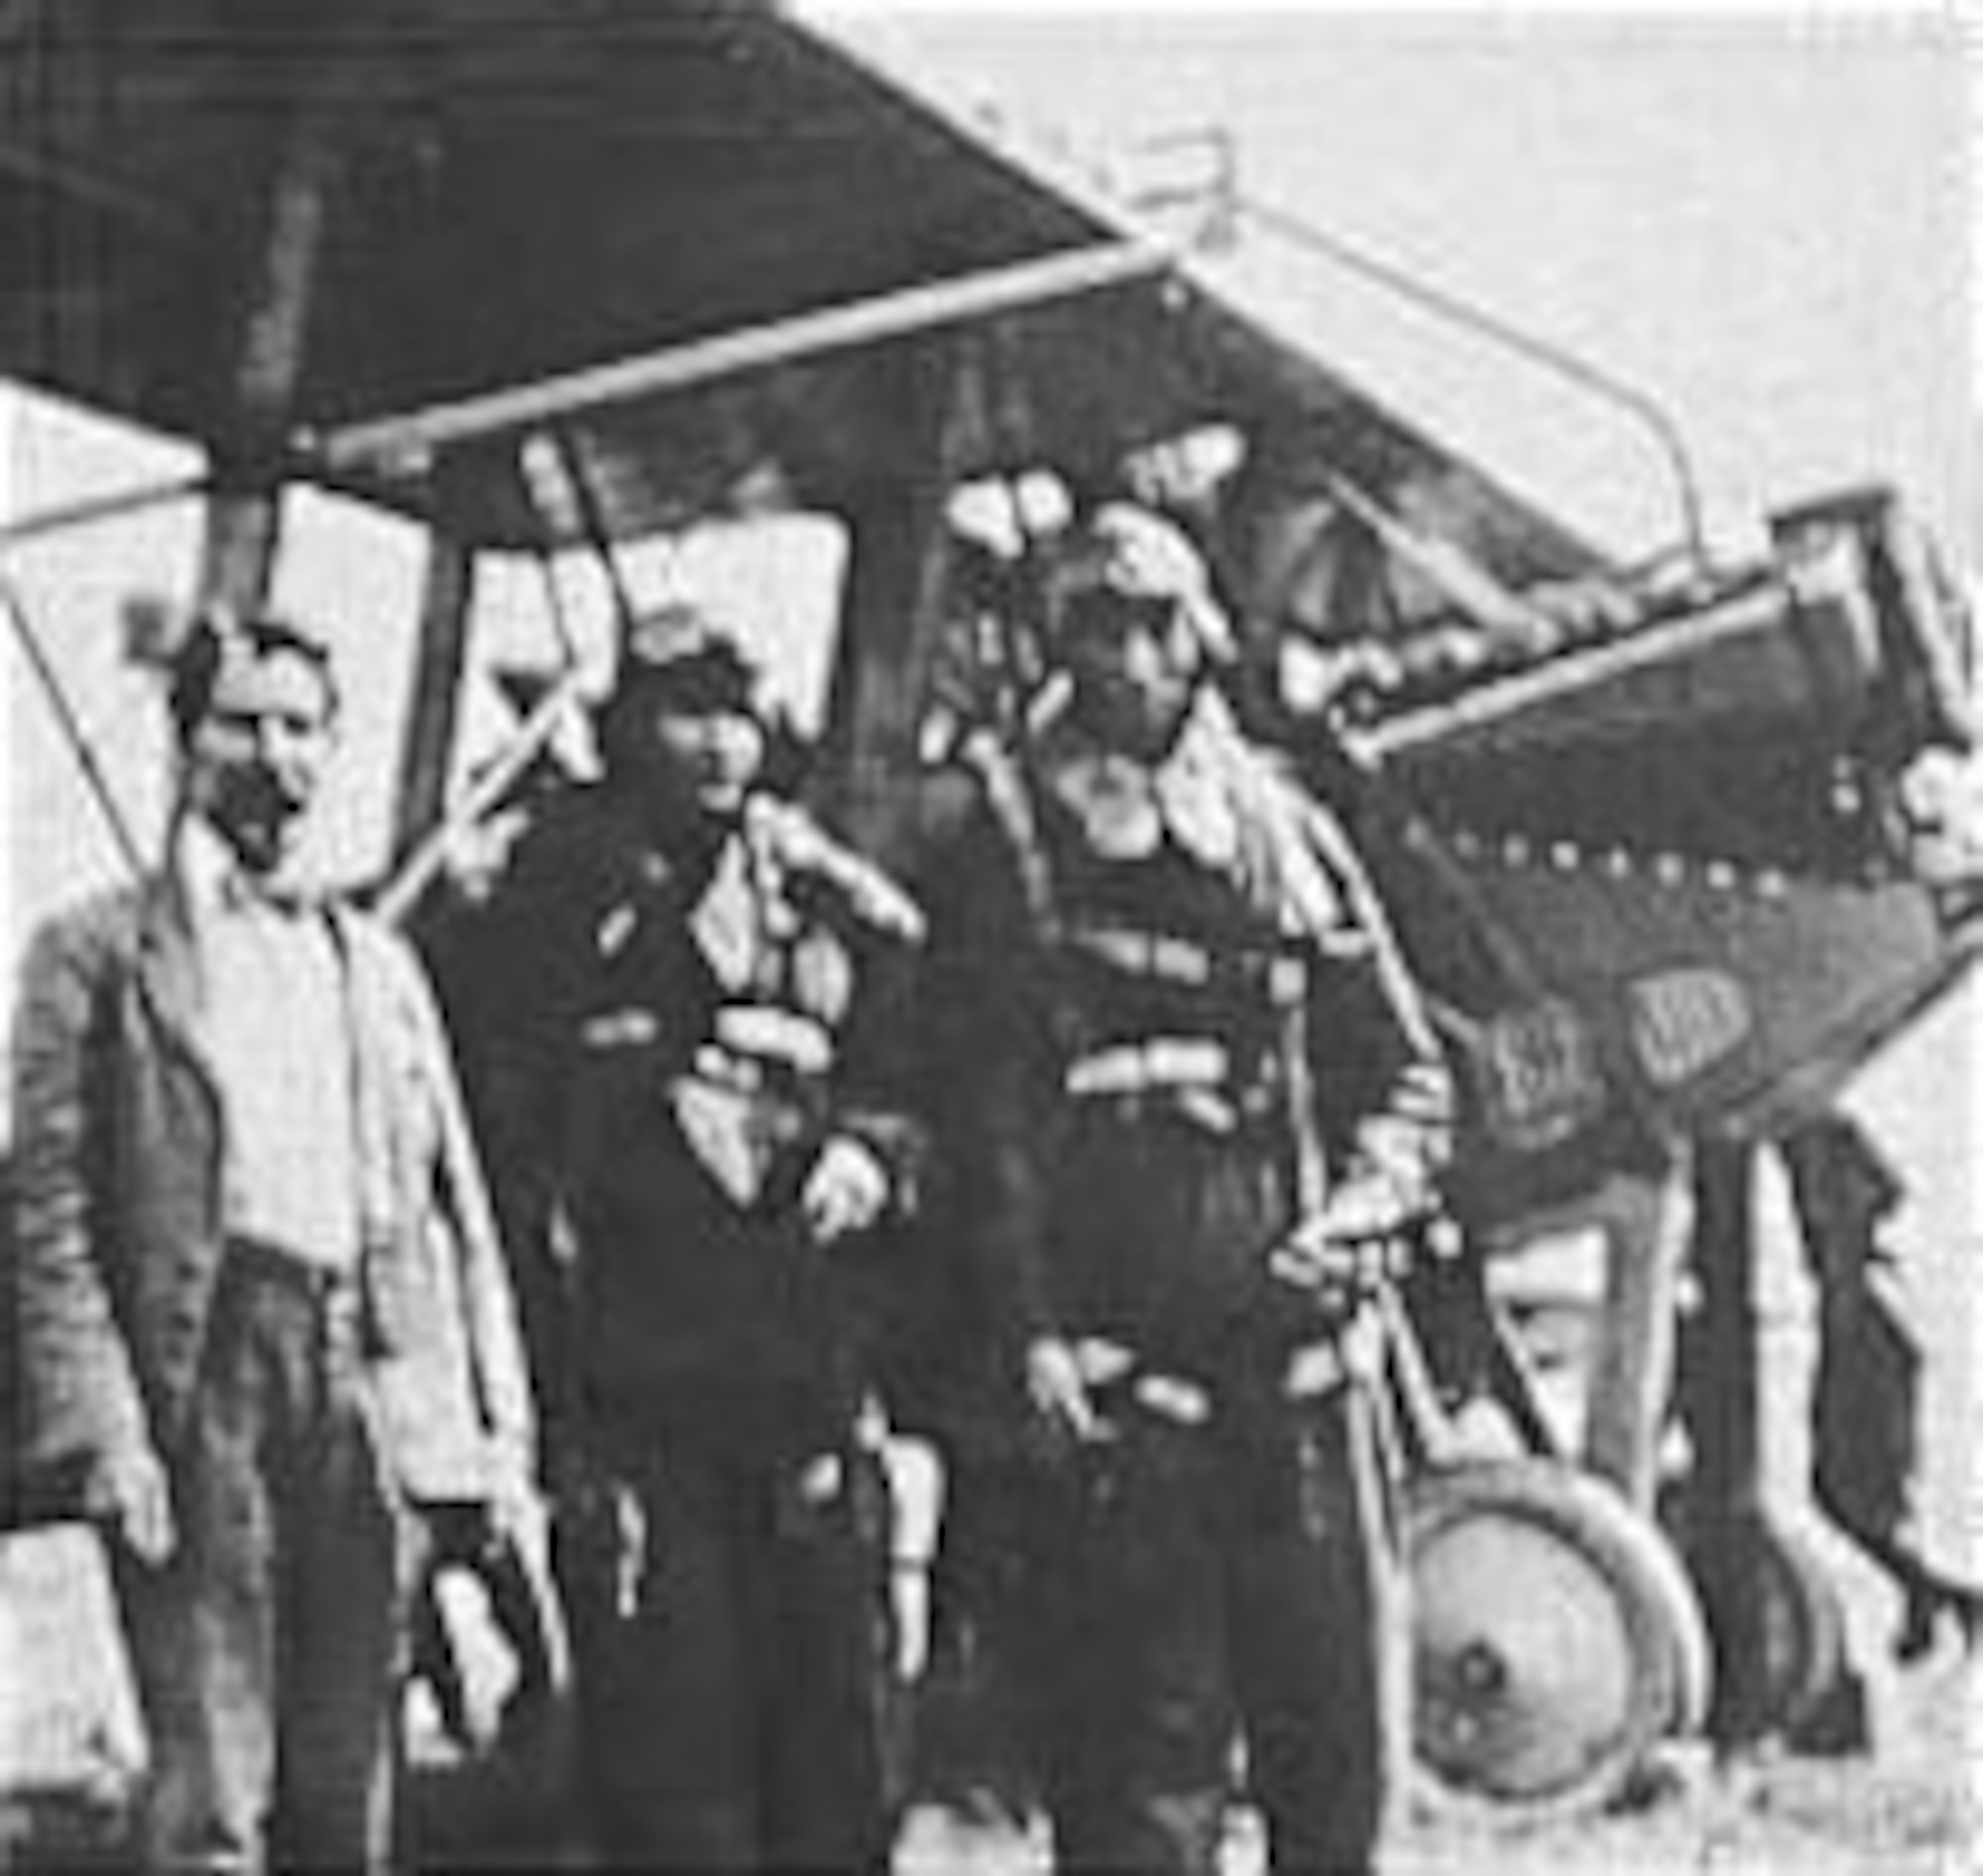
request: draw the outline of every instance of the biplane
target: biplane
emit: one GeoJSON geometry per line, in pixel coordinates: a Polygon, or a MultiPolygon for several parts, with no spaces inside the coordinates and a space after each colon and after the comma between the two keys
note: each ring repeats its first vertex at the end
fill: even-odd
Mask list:
{"type": "MultiPolygon", "coordinates": [[[[714,522],[802,514],[832,520],[847,549],[811,785],[847,832],[909,876],[942,801],[929,751],[1016,679],[1012,634],[980,629],[1007,603],[1023,613],[1023,564],[1066,503],[1129,489],[1176,512],[1203,541],[1244,626],[1241,663],[1276,695],[1276,733],[1366,831],[1465,1080],[1472,1122],[1456,1200],[1487,1266],[1569,1220],[1602,1229],[1604,1279],[1581,1442],[1568,1452],[1524,1401],[1520,1348],[1494,1338],[1489,1361],[1528,1455],[1493,1466],[1430,1467],[1420,1513],[1422,1752],[1435,1787],[1524,1817],[1609,1797],[1660,1735],[1701,1719],[1708,1668],[1692,1591],[1655,1518],[1691,1201],[1704,1160],[1724,1183],[1958,977],[1969,953],[1967,877],[1923,866],[1922,761],[1973,747],[1967,628],[1929,549],[1890,492],[1855,490],[1773,517],[1769,551],[1732,566],[1697,545],[1623,566],[1318,356],[1246,285],[1242,241],[1198,243],[1052,159],[917,95],[819,26],[732,0],[353,0],[332,9],[295,0],[19,0],[0,20],[10,101],[0,143],[0,375],[194,445],[202,467],[155,490],[16,519],[0,541],[10,555],[164,500],[199,503],[202,597],[245,600],[278,576],[294,492],[323,491],[417,528],[426,563],[382,903],[411,912],[465,830],[542,752],[584,676],[553,661],[530,677],[505,754],[467,774],[458,744],[483,565],[593,555],[615,580],[642,544],[714,522]],[[1596,1611],[1564,1649],[1604,1664],[1565,1695],[1562,1658],[1530,1659],[1504,1585],[1560,1582],[1572,1571],[1596,1611]]],[[[1704,1426],[1754,1427],[1743,1231],[1726,1209],[1692,1275],[1737,1352],[1704,1426]]],[[[1722,1465],[1728,1506],[1746,1505],[1754,1478],[1722,1465]]],[[[1476,1384],[1437,1370],[1434,1396],[1476,1384]]]]}

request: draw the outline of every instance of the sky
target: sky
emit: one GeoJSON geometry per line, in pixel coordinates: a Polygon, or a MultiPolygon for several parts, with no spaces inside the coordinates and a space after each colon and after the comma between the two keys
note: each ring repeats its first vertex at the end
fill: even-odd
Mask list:
{"type": "MultiPolygon", "coordinates": [[[[1582,358],[1659,401],[1689,437],[1715,535],[1753,541],[1769,507],[1869,479],[1895,481],[1968,560],[1983,557],[1977,475],[1972,158],[1980,139],[1964,84],[1963,28],[1953,9],[1704,11],[1595,9],[1350,13],[1330,7],[1062,9],[838,5],[823,17],[898,69],[938,82],[961,108],[993,105],[1007,132],[1117,163],[1146,138],[1220,125],[1233,138],[1239,188],[1582,358]]],[[[1265,238],[1248,238],[1254,264],[1300,310],[1327,357],[1601,542],[1661,543],[1676,530],[1673,486],[1643,435],[1615,411],[1265,238]]]]}

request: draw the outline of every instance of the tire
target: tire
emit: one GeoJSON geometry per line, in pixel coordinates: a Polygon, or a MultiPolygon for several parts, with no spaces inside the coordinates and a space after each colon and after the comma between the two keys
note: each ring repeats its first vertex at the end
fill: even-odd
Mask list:
{"type": "Polygon", "coordinates": [[[1767,1729],[1792,1736],[1815,1714],[1844,1679],[1847,1665],[1845,1616],[1839,1593],[1830,1574],[1808,1538],[1775,1515],[1757,1516],[1750,1530],[1761,1625],[1762,1719],[1767,1729]]]}
{"type": "Polygon", "coordinates": [[[1621,1540],[1634,1549],[1648,1588],[1661,1599],[1676,1650],[1675,1702],[1668,1729],[1673,1736],[1687,1737],[1700,1732],[1708,1722],[1716,1681],[1712,1635],[1697,1588],[1680,1549],[1661,1525],[1639,1513],[1600,1485],[1611,1513],[1618,1518],[1621,1540]]]}
{"type": "Polygon", "coordinates": [[[1421,1796],[1435,1811],[1463,1812],[1492,1824],[1524,1826],[1590,1813],[1615,1800],[1661,1737],[1698,1725],[1706,1709],[1710,1669],[1705,1627],[1690,1583],[1663,1535],[1597,1478],[1563,1463],[1519,1460],[1425,1473],[1411,1488],[1406,1528],[1413,1600],[1415,1750],[1421,1796]]]}

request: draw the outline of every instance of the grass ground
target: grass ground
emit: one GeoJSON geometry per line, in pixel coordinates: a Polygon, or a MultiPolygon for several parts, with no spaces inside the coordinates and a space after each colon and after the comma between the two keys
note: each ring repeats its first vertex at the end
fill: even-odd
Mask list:
{"type": "MultiPolygon", "coordinates": [[[[1700,1747],[1675,1748],[1629,1805],[1610,1815],[1520,1833],[1489,1833],[1425,1815],[1414,1816],[1393,1850],[1386,1876],[1671,1876],[1708,1870],[1719,1876],[1970,1876],[1983,1866],[1983,1671],[1963,1656],[1951,1633],[1925,1661],[1874,1675],[1872,1749],[1844,1758],[1765,1751],[1714,1764],[1700,1747]]],[[[0,1868],[76,1871],[118,1868],[116,1802],[138,1746],[116,1687],[116,1658],[81,1639],[101,1610],[73,1544],[0,1542],[0,1868]]],[[[413,1797],[432,1869],[541,1868],[554,1847],[528,1756],[475,1764],[441,1749],[426,1735],[413,1797]]],[[[1041,1876],[1050,1866],[1044,1827],[986,1807],[930,1803],[911,1811],[900,1842],[896,1876],[1041,1876]]],[[[1251,1876],[1260,1866],[1258,1837],[1239,1819],[1225,1863],[1230,1876],[1251,1876]]]]}

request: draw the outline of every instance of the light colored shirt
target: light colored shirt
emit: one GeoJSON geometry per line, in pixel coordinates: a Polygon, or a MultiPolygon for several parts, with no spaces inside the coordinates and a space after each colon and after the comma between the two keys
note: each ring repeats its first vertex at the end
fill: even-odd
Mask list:
{"type": "Polygon", "coordinates": [[[225,1115],[224,1229],[320,1266],[354,1267],[361,1247],[352,1032],[342,958],[322,905],[273,899],[240,870],[213,831],[193,820],[180,830],[181,871],[204,989],[210,1046],[225,1115]]]}

